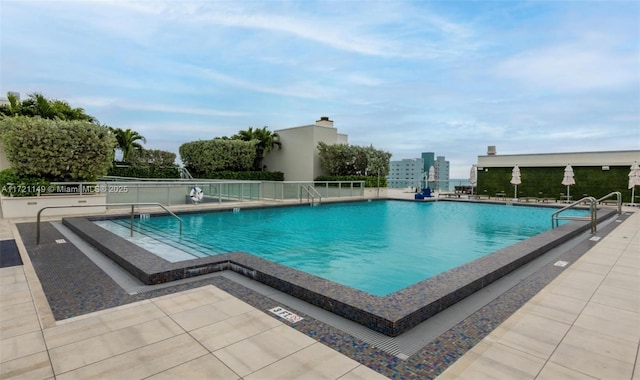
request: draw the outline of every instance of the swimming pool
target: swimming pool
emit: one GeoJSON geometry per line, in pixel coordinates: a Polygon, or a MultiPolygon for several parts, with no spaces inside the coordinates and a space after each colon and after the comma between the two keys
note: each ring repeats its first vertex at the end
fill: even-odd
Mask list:
{"type": "MultiPolygon", "coordinates": [[[[271,208],[189,214],[183,215],[183,237],[176,236],[177,222],[174,218],[159,216],[135,221],[138,230],[167,244],[179,247],[194,256],[176,257],[176,261],[197,257],[241,251],[378,296],[384,296],[521,241],[550,229],[552,208],[452,202],[412,202],[387,200],[383,201],[325,204],[318,207],[297,207],[271,208]]],[[[127,229],[110,226],[110,222],[95,222],[125,237],[128,233],[127,229]]],[[[582,215],[586,211],[570,210],[576,215],[582,215]]],[[[123,225],[129,220],[120,220],[123,225]]],[[[170,252],[164,247],[161,251],[170,252]]],[[[172,257],[164,256],[171,261],[172,257]]]]}

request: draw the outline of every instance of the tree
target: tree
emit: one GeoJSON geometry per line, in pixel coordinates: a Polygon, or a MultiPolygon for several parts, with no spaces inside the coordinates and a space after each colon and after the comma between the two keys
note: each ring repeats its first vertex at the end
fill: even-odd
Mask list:
{"type": "Polygon", "coordinates": [[[318,145],[321,166],[329,175],[336,176],[349,176],[353,175],[368,176],[387,176],[389,169],[389,161],[391,157],[390,153],[376,149],[372,146],[366,147],[344,144],[337,144],[329,145],[321,141],[318,145]]]}
{"type": "Polygon", "coordinates": [[[21,104],[18,98],[14,93],[8,92],[7,97],[9,104],[7,104],[0,106],[0,116],[17,116],[20,112],[21,104]]]}
{"type": "Polygon", "coordinates": [[[246,141],[256,141],[255,146],[256,153],[253,165],[255,171],[262,171],[264,156],[276,147],[281,148],[281,142],[279,141],[280,137],[278,133],[270,131],[265,127],[255,130],[251,127],[247,130],[242,130],[231,138],[246,141]]]}
{"type": "Polygon", "coordinates": [[[143,149],[142,145],[136,141],[141,141],[146,144],[146,138],[137,132],[130,129],[124,130],[120,128],[116,129],[112,128],[110,129],[116,140],[116,149],[120,149],[122,153],[122,162],[129,162],[133,159],[132,155],[134,150],[139,150],[143,149]]]}
{"type": "Polygon", "coordinates": [[[36,117],[38,116],[45,119],[76,120],[85,121],[96,124],[99,124],[98,120],[94,117],[85,113],[84,109],[71,107],[67,102],[54,99],[49,99],[39,93],[28,94],[28,98],[20,102],[15,94],[11,93],[7,93],[7,98],[10,104],[0,106],[0,116],[4,117],[19,116],[36,117]]]}

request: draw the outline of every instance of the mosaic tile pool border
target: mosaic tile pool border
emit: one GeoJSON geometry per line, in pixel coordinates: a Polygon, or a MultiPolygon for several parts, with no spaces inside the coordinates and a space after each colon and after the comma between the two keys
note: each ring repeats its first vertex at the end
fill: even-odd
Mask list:
{"type": "MultiPolygon", "coordinates": [[[[223,270],[232,270],[305,301],[389,336],[397,336],[528,262],[588,229],[589,222],[571,222],[486,256],[383,297],[379,297],[242,252],[231,253],[173,263],[167,261],[144,249],[94,224],[91,220],[104,218],[71,217],[62,219],[64,224],[146,284],[156,284],[223,270]]],[[[603,220],[614,214],[614,210],[599,210],[598,219],[603,220]]]]}

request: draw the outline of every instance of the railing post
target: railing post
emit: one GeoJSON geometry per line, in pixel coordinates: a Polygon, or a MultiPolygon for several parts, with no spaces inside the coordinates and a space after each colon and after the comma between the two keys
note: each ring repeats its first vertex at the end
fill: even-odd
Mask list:
{"type": "Polygon", "coordinates": [[[133,237],[133,233],[134,219],[134,205],[131,205],[130,225],[130,236],[133,237]]]}

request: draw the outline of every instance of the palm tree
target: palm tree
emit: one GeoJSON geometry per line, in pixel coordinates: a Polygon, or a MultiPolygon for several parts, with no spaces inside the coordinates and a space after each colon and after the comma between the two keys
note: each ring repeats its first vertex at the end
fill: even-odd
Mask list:
{"type": "Polygon", "coordinates": [[[8,92],[7,97],[9,104],[0,106],[0,114],[7,116],[16,116],[41,117],[47,119],[76,120],[86,121],[99,125],[98,120],[94,117],[85,113],[84,109],[80,108],[72,108],[68,103],[64,101],[46,98],[42,93],[32,93],[28,95],[28,98],[21,102],[19,100],[15,94],[8,92]]]}
{"type": "Polygon", "coordinates": [[[13,116],[20,115],[21,107],[21,103],[16,95],[12,92],[8,92],[7,95],[8,104],[2,105],[0,107],[0,115],[7,116],[13,116]]]}
{"type": "Polygon", "coordinates": [[[280,138],[279,133],[270,131],[265,127],[254,130],[251,126],[246,130],[242,130],[232,137],[233,139],[237,139],[245,141],[256,141],[255,150],[256,148],[256,157],[254,161],[254,170],[259,171],[263,170],[263,162],[265,155],[275,148],[276,146],[280,149],[282,145],[279,140],[280,138]]]}
{"type": "Polygon", "coordinates": [[[115,129],[111,127],[111,130],[115,137],[117,142],[116,148],[122,150],[122,162],[129,162],[132,157],[131,156],[134,150],[139,149],[143,149],[142,145],[137,142],[139,140],[146,144],[146,138],[137,132],[130,129],[124,130],[120,128],[115,129]]]}

